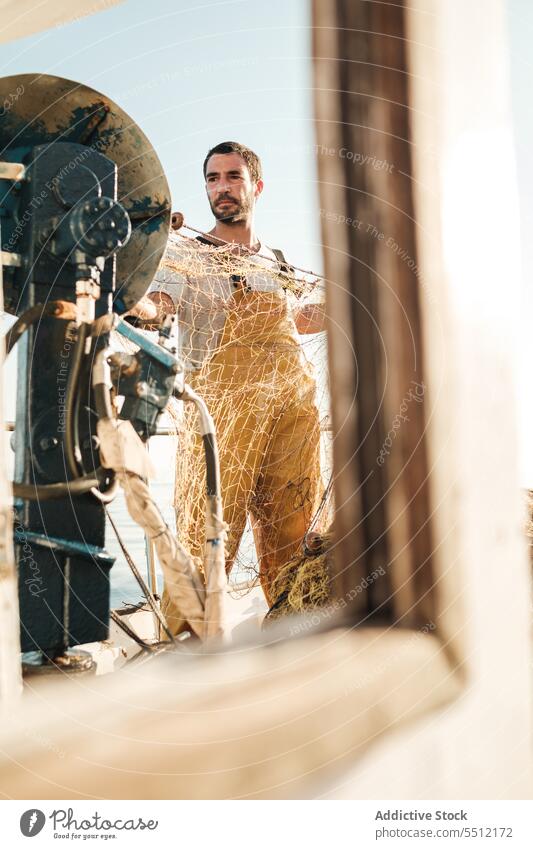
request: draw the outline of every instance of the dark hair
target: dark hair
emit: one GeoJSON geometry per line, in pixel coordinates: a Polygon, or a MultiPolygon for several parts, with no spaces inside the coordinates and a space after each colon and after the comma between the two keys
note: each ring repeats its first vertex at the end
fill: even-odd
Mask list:
{"type": "Polygon", "coordinates": [[[262,168],[261,161],[257,154],[247,147],[239,143],[231,141],[227,141],[218,144],[209,150],[205,158],[203,166],[203,171],[204,177],[206,176],[207,164],[210,157],[216,154],[223,154],[236,153],[242,156],[248,168],[252,181],[255,182],[262,178],[262,168]]]}

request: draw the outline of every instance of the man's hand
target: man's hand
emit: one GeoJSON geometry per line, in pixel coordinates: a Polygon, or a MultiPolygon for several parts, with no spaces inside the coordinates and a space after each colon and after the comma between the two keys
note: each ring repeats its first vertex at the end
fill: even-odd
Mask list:
{"type": "Polygon", "coordinates": [[[174,304],[172,300],[168,294],[160,292],[151,292],[146,295],[130,310],[124,315],[134,317],[145,323],[145,329],[155,329],[164,319],[167,314],[176,312],[174,304]]]}
{"type": "Polygon", "coordinates": [[[314,334],[325,330],[325,304],[320,303],[310,303],[294,309],[293,315],[298,333],[303,335],[308,334],[314,334]]]}
{"type": "Polygon", "coordinates": [[[157,317],[157,308],[149,296],[145,296],[131,309],[125,315],[140,319],[144,321],[152,320],[157,317]]]}

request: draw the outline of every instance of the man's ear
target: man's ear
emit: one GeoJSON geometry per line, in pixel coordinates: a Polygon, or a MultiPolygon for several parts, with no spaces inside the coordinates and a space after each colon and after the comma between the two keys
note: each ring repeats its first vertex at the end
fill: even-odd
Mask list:
{"type": "Polygon", "coordinates": [[[254,193],[255,200],[259,197],[263,190],[264,184],[262,179],[259,179],[256,183],[254,193]]]}

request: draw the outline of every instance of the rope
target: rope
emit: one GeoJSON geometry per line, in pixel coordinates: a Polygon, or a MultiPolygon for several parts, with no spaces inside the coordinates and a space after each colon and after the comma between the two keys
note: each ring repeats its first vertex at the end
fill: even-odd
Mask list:
{"type": "Polygon", "coordinates": [[[109,512],[108,508],[104,507],[108,519],[114,532],[120,547],[128,564],[144,595],[159,623],[171,641],[175,643],[175,638],[169,628],[165,618],[161,611],[153,594],[144,580],[127,549],[121,537],[117,527],[109,512]]]}
{"type": "Polygon", "coordinates": [[[140,646],[143,651],[150,652],[153,648],[136,634],[120,617],[114,610],[110,610],[110,617],[118,627],[122,629],[127,636],[140,646]]]}
{"type": "MultiPolygon", "coordinates": [[[[220,246],[225,246],[234,247],[235,243],[227,241],[186,224],[183,224],[182,227],[215,242],[220,246]]],[[[279,266],[278,260],[269,256],[257,252],[250,249],[245,246],[239,245],[240,249],[251,256],[257,256],[279,266]]],[[[291,269],[315,278],[314,283],[317,283],[319,280],[326,281],[326,278],[322,275],[318,274],[311,270],[306,270],[294,265],[291,262],[291,269]]],[[[175,229],[174,232],[181,238],[192,241],[192,237],[186,236],[175,229]]]]}

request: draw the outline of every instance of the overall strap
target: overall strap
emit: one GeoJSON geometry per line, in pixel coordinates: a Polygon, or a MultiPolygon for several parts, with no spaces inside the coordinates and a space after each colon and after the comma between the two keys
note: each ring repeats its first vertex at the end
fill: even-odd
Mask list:
{"type": "MultiPolygon", "coordinates": [[[[287,261],[282,250],[277,248],[270,248],[275,257],[278,263],[280,273],[283,277],[293,281],[295,280],[295,276],[294,269],[287,261]]],[[[281,287],[285,290],[288,288],[286,284],[281,287]]]]}
{"type": "Polygon", "coordinates": [[[286,259],[282,250],[277,248],[271,248],[272,251],[279,265],[280,271],[287,275],[295,273],[293,267],[289,265],[286,259]]]}

